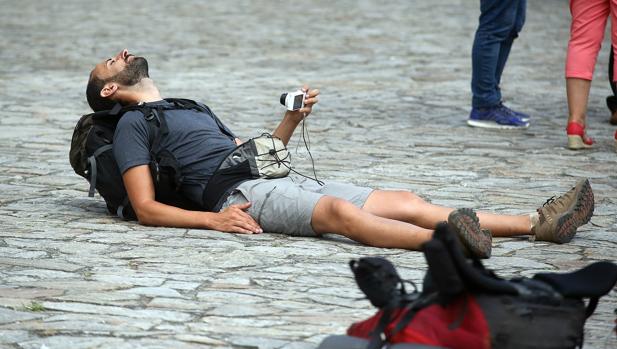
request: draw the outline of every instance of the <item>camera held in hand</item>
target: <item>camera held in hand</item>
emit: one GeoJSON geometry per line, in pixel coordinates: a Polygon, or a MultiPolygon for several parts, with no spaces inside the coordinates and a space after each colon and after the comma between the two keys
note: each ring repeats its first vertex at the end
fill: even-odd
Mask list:
{"type": "Polygon", "coordinates": [[[286,107],[290,111],[295,111],[300,109],[304,107],[304,100],[307,93],[301,90],[294,91],[296,92],[283,93],[280,98],[280,103],[286,107]]]}

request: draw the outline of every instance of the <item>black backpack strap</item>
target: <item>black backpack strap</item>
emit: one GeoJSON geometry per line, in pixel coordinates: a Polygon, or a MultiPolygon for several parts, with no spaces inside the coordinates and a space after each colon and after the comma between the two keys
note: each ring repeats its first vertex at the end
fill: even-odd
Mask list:
{"type": "Polygon", "coordinates": [[[205,105],[202,105],[193,100],[180,98],[165,98],[165,101],[169,102],[182,109],[193,109],[204,112],[206,111],[205,105]]]}
{"type": "Polygon", "coordinates": [[[210,109],[210,108],[204,105],[207,110],[207,112],[214,120],[217,124],[217,125],[222,132],[231,138],[233,139],[237,138],[235,136],[222,122],[210,109]]]}
{"type": "Polygon", "coordinates": [[[183,180],[179,163],[173,154],[167,149],[162,149],[162,139],[169,135],[169,129],[166,118],[164,106],[158,106],[144,111],[144,116],[150,128],[150,154],[151,158],[150,169],[155,186],[159,189],[163,190],[162,195],[167,196],[171,195],[167,189],[169,182],[161,183],[161,169],[167,169],[165,174],[169,174],[170,170],[173,175],[172,182],[172,191],[177,192],[182,184],[183,180]],[[163,186],[158,185],[163,184],[163,186]]]}
{"type": "Polygon", "coordinates": [[[438,303],[439,295],[438,293],[432,293],[430,294],[424,295],[419,298],[410,304],[405,308],[407,311],[401,318],[395,327],[391,334],[392,338],[394,336],[402,330],[412,321],[414,317],[419,311],[432,304],[438,303]]]}
{"type": "Polygon", "coordinates": [[[608,293],[617,284],[617,265],[611,262],[605,261],[598,261],[574,272],[564,273],[540,273],[535,275],[534,279],[540,280],[549,284],[566,297],[585,298],[601,297],[608,293]]]}
{"type": "Polygon", "coordinates": [[[89,197],[93,197],[94,196],[97,178],[96,157],[92,156],[88,158],[88,161],[90,165],[90,186],[88,191],[88,195],[89,197]]]}
{"type": "Polygon", "coordinates": [[[165,98],[165,102],[166,101],[174,105],[178,109],[191,109],[206,113],[213,115],[214,114],[207,105],[195,101],[190,99],[178,98],[165,98]]]}
{"type": "Polygon", "coordinates": [[[113,145],[109,144],[104,146],[99,147],[89,158],[88,156],[88,161],[90,165],[90,187],[88,193],[89,198],[94,196],[97,179],[97,172],[96,157],[108,150],[112,149],[113,145]]]}
{"type": "Polygon", "coordinates": [[[382,348],[386,340],[384,332],[387,326],[391,321],[392,317],[393,309],[392,307],[383,308],[383,312],[377,325],[370,334],[369,345],[368,343],[367,349],[378,349],[382,348]]]}
{"type": "Polygon", "coordinates": [[[166,98],[165,100],[173,104],[181,109],[191,109],[196,110],[209,115],[214,120],[221,131],[230,138],[235,139],[235,135],[229,130],[209,107],[203,103],[199,103],[193,100],[188,99],[174,98],[166,98]]]}
{"type": "Polygon", "coordinates": [[[599,301],[599,297],[591,297],[585,311],[585,317],[588,318],[594,313],[599,301]]]}
{"type": "Polygon", "coordinates": [[[169,134],[169,130],[163,109],[164,108],[159,107],[150,109],[148,113],[144,113],[144,116],[150,126],[151,130],[156,131],[150,133],[150,137],[154,137],[153,138],[150,143],[151,147],[150,148],[151,155],[155,155],[160,149],[162,139],[169,134]],[[157,127],[153,130],[152,126],[157,127]]]}
{"type": "Polygon", "coordinates": [[[128,195],[123,199],[122,203],[118,206],[116,213],[118,217],[122,219],[126,219],[127,218],[124,214],[124,209],[130,204],[128,195]]]}
{"type": "MultiPolygon", "coordinates": [[[[173,174],[173,190],[177,192],[180,188],[184,178],[181,174],[181,170],[178,161],[172,153],[166,149],[165,149],[156,153],[156,167],[157,171],[156,173],[158,177],[158,171],[162,168],[167,168],[172,170],[173,174]]],[[[160,180],[159,178],[156,180],[160,180]]]]}
{"type": "Polygon", "coordinates": [[[596,262],[576,271],[568,273],[540,273],[535,275],[534,279],[548,283],[561,294],[566,297],[579,298],[589,298],[589,302],[586,309],[586,317],[589,317],[595,311],[600,297],[606,295],[617,284],[617,265],[608,261],[596,262]]]}
{"type": "Polygon", "coordinates": [[[123,107],[120,103],[116,103],[112,108],[112,109],[106,114],[116,116],[117,114],[118,116],[121,111],[125,112],[127,110],[122,110],[127,108],[125,107],[123,107]]]}

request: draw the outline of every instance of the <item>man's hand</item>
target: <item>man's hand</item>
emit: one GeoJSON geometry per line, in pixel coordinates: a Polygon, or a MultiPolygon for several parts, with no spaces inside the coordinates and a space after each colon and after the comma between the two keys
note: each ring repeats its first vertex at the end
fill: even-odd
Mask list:
{"type": "Polygon", "coordinates": [[[213,229],[221,231],[247,234],[260,233],[263,231],[252,217],[244,211],[252,205],[249,203],[233,205],[217,213],[213,212],[190,211],[167,205],[155,201],[155,190],[148,165],[140,165],[127,170],[123,175],[124,183],[132,206],[140,223],[145,225],[158,226],[213,229]]]}
{"type": "Polygon", "coordinates": [[[249,214],[245,212],[251,205],[251,203],[246,203],[242,204],[232,205],[220,211],[215,219],[213,219],[213,229],[226,232],[249,234],[258,234],[263,232],[263,231],[254,219],[249,214]]]}
{"type": "Polygon", "coordinates": [[[295,129],[302,120],[312,112],[312,108],[318,101],[319,89],[309,89],[308,85],[304,85],[302,89],[306,94],[304,101],[304,107],[296,111],[287,111],[282,121],[274,131],[273,135],[281,139],[284,145],[287,145],[295,129]]]}
{"type": "Polygon", "coordinates": [[[305,117],[309,115],[312,111],[313,106],[318,102],[318,96],[320,92],[318,89],[309,89],[309,85],[303,85],[302,91],[306,92],[304,103],[304,107],[296,111],[289,111],[288,114],[298,121],[301,121],[305,117]]]}

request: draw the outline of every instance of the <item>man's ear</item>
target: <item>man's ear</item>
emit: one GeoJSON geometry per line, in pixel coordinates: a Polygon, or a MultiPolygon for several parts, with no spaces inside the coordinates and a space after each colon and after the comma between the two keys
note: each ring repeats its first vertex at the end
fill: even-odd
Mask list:
{"type": "Polygon", "coordinates": [[[110,82],[105,84],[100,93],[100,96],[104,98],[107,98],[111,96],[116,93],[118,89],[118,85],[117,84],[113,82],[110,82]]]}

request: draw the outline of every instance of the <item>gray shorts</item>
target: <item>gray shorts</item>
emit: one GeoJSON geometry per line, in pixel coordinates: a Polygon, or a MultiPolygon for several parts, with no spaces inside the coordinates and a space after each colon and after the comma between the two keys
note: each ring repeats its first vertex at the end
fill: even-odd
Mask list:
{"type": "Polygon", "coordinates": [[[363,206],[373,189],[343,183],[329,182],[322,186],[312,180],[301,178],[284,177],[275,179],[262,179],[250,180],[242,183],[228,196],[221,209],[225,208],[233,204],[239,204],[249,202],[253,203],[247,211],[265,232],[280,233],[296,236],[317,236],[311,225],[312,213],[319,199],[325,195],[336,197],[346,200],[359,207],[363,206]]]}

